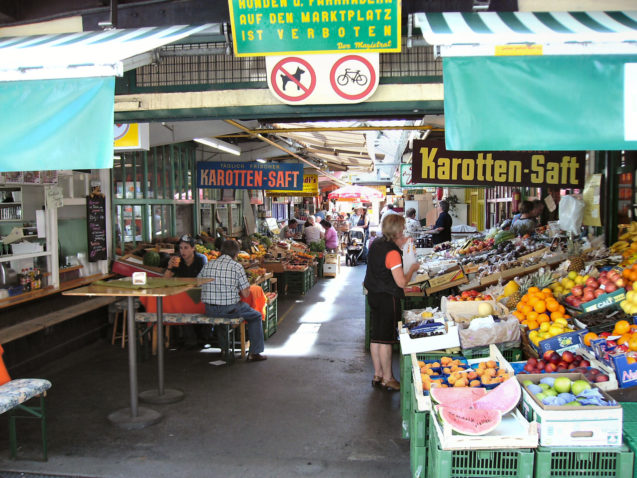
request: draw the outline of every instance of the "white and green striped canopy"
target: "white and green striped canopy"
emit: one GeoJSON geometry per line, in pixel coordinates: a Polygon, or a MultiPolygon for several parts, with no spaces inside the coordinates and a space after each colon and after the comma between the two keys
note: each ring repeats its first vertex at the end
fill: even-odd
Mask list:
{"type": "MultiPolygon", "coordinates": [[[[0,81],[12,81],[91,77],[120,76],[128,69],[140,66],[143,62],[130,60],[140,60],[139,56],[159,47],[214,27],[210,24],[195,26],[148,27],[136,29],[126,29],[15,37],[0,38],[0,81]]],[[[149,55],[144,63],[150,63],[153,57],[149,55]]]]}
{"type": "Polygon", "coordinates": [[[494,46],[517,44],[537,44],[545,46],[543,54],[590,54],[633,53],[637,52],[637,12],[603,12],[476,12],[416,13],[414,17],[415,25],[420,28],[427,43],[441,46],[441,53],[445,56],[493,55],[494,46]]]}

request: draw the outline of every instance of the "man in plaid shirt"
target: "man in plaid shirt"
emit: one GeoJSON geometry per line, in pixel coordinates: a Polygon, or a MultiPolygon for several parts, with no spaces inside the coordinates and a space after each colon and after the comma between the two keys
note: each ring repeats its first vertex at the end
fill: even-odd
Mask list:
{"type": "Polygon", "coordinates": [[[264,338],[262,326],[262,314],[241,301],[241,297],[248,298],[250,294],[250,285],[243,267],[236,260],[239,250],[239,244],[234,240],[224,240],[220,250],[221,255],[215,260],[207,263],[197,277],[204,278],[213,278],[213,281],[202,285],[202,294],[201,299],[205,304],[206,315],[213,317],[243,317],[246,321],[250,344],[248,361],[262,361],[268,358],[262,354],[264,347],[264,338]]]}

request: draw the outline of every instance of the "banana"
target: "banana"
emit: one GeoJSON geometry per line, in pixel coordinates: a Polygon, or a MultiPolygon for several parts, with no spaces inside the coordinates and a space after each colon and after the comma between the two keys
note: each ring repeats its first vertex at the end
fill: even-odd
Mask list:
{"type": "Polygon", "coordinates": [[[630,243],[624,240],[620,240],[610,246],[610,249],[615,252],[620,252],[626,249],[630,246],[630,243]]]}
{"type": "Polygon", "coordinates": [[[631,239],[631,241],[633,237],[633,233],[629,231],[624,233],[619,236],[619,240],[626,240],[631,239]]]}

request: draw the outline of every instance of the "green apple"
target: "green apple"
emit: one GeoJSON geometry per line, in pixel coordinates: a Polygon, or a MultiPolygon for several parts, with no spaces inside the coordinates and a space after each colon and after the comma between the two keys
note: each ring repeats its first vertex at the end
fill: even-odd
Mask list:
{"type": "Polygon", "coordinates": [[[544,383],[540,383],[539,385],[542,389],[546,391],[547,390],[551,388],[548,384],[544,383]]]}
{"type": "Polygon", "coordinates": [[[577,380],[572,383],[571,388],[572,393],[577,396],[578,395],[584,390],[589,389],[591,388],[590,384],[585,380],[577,380]]]}
{"type": "Polygon", "coordinates": [[[558,377],[555,381],[553,386],[555,390],[559,393],[563,393],[570,392],[572,383],[570,379],[566,377],[558,377]]]}
{"type": "Polygon", "coordinates": [[[582,405],[579,401],[575,400],[571,402],[570,402],[564,405],[567,406],[582,406],[582,405]]]}
{"type": "Polygon", "coordinates": [[[535,395],[535,397],[538,401],[542,402],[543,399],[547,397],[548,396],[544,393],[539,393],[535,395]]]}
{"type": "Polygon", "coordinates": [[[533,381],[526,379],[528,380],[524,380],[523,383],[524,386],[528,386],[533,384],[533,381]]]}
{"type": "Polygon", "coordinates": [[[555,389],[551,388],[547,390],[546,389],[544,393],[548,398],[548,396],[552,396],[554,397],[558,395],[558,393],[555,389]]]}

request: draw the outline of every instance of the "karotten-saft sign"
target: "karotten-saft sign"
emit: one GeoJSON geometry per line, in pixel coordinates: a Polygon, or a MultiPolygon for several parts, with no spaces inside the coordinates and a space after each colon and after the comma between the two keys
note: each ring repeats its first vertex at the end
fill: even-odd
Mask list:
{"type": "Polygon", "coordinates": [[[531,151],[527,152],[515,151],[482,152],[470,151],[447,151],[442,141],[431,141],[415,140],[413,145],[414,149],[412,160],[412,184],[453,184],[494,186],[498,185],[565,188],[583,188],[585,177],[585,152],[543,151],[531,151]]]}
{"type": "Polygon", "coordinates": [[[303,165],[299,164],[247,162],[198,162],[197,167],[197,187],[204,188],[242,189],[302,191],[303,187],[303,165]]]}
{"type": "Polygon", "coordinates": [[[232,26],[233,42],[236,56],[255,56],[312,53],[385,52],[400,52],[401,44],[401,0],[228,0],[232,26]]]}

